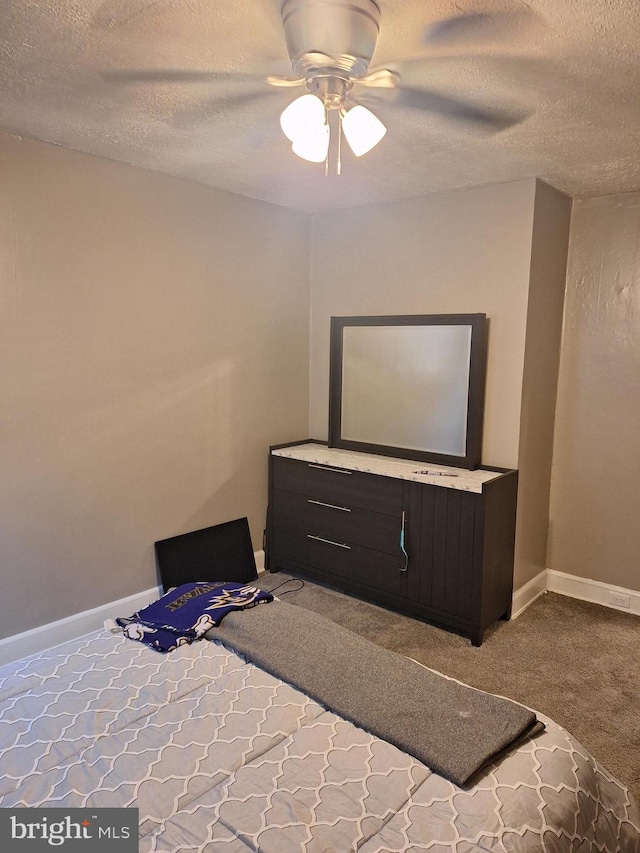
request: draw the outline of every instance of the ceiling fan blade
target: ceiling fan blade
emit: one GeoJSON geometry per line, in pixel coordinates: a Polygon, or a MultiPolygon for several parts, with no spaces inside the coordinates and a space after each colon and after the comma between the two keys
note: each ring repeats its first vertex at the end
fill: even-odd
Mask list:
{"type": "Polygon", "coordinates": [[[293,88],[302,85],[306,82],[304,78],[288,78],[277,75],[269,75],[263,79],[271,86],[278,88],[293,88]]]}
{"type": "Polygon", "coordinates": [[[183,110],[174,115],[172,123],[175,127],[187,129],[206,122],[210,122],[231,110],[236,110],[246,105],[257,102],[265,98],[271,98],[278,95],[277,91],[267,90],[240,94],[235,96],[229,95],[210,99],[187,111],[183,110]]]}
{"type": "Polygon", "coordinates": [[[520,123],[532,113],[523,109],[514,109],[486,108],[480,107],[463,100],[423,89],[402,86],[395,91],[392,103],[396,105],[408,107],[437,114],[448,118],[470,122],[487,130],[500,131],[520,123]]]}
{"type": "Polygon", "coordinates": [[[105,82],[132,85],[143,83],[161,84],[188,83],[243,83],[248,82],[265,83],[276,88],[293,88],[305,84],[304,78],[289,78],[278,75],[267,75],[251,74],[240,72],[223,72],[181,69],[168,69],[119,69],[102,72],[100,76],[105,82]]]}
{"type": "Polygon", "coordinates": [[[542,19],[528,7],[522,7],[518,9],[490,12],[482,12],[465,14],[441,20],[427,27],[423,36],[423,41],[427,46],[436,48],[472,43],[476,45],[498,41],[518,35],[540,24],[542,19]]]}
{"type": "Polygon", "coordinates": [[[391,89],[396,88],[400,80],[400,75],[396,70],[386,69],[378,69],[371,72],[362,78],[353,79],[354,84],[361,85],[368,87],[391,89]]]}
{"type": "Polygon", "coordinates": [[[200,70],[160,68],[156,69],[118,69],[101,72],[100,76],[106,82],[111,82],[128,84],[147,83],[157,83],[161,84],[168,83],[218,82],[222,83],[231,82],[244,82],[259,81],[264,82],[265,78],[263,75],[234,72],[224,72],[200,70]]]}
{"type": "Polygon", "coordinates": [[[489,68],[507,72],[512,67],[522,67],[537,73],[544,70],[549,63],[558,64],[552,60],[506,52],[466,52],[453,51],[421,55],[417,55],[394,60],[393,65],[394,72],[402,74],[406,72],[417,73],[429,73],[433,67],[454,63],[458,65],[478,63],[489,68]]]}
{"type": "MultiPolygon", "coordinates": [[[[497,88],[497,92],[504,91],[501,87],[508,86],[509,97],[521,102],[535,103],[540,95],[548,96],[552,92],[566,92],[576,88],[581,84],[567,64],[549,57],[537,57],[500,54],[465,54],[447,53],[424,57],[412,57],[393,63],[401,79],[406,81],[406,86],[424,90],[423,82],[431,86],[451,69],[459,77],[462,73],[469,82],[470,91],[474,90],[474,81],[482,82],[491,81],[497,88]]],[[[396,88],[406,88],[400,82],[396,88]]]]}

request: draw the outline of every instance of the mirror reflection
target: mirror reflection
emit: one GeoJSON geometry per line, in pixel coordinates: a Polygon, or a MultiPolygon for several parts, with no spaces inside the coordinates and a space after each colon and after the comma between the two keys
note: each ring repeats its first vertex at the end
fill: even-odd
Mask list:
{"type": "Polygon", "coordinates": [[[350,327],[344,329],[342,387],[342,439],[465,456],[471,334],[469,326],[400,326],[396,327],[350,327]]]}

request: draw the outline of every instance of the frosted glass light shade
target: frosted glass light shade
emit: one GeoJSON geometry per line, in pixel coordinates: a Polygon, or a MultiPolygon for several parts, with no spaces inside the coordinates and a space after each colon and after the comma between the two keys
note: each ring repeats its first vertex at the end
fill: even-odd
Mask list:
{"type": "Polygon", "coordinates": [[[323,124],[319,126],[313,126],[305,132],[299,133],[292,145],[293,152],[303,159],[313,162],[322,162],[326,159],[329,146],[330,131],[328,124],[323,124]]]}
{"type": "Polygon", "coordinates": [[[345,137],[355,156],[361,156],[369,151],[382,139],[386,132],[386,128],[374,114],[366,108],[357,104],[342,117],[342,126],[345,137]]]}
{"type": "Polygon", "coordinates": [[[323,103],[319,98],[312,94],[307,94],[298,98],[288,105],[282,113],[280,119],[281,128],[289,140],[295,143],[301,134],[307,135],[309,128],[314,128],[324,125],[325,115],[323,103]]]}

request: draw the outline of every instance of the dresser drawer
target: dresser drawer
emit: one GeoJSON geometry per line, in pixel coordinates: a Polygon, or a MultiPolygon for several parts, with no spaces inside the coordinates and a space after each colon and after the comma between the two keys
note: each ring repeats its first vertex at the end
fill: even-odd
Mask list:
{"type": "Polygon", "coordinates": [[[357,507],[349,507],[324,501],[294,492],[273,489],[273,505],[276,518],[289,527],[295,526],[305,533],[311,533],[322,537],[381,551],[395,556],[400,554],[401,508],[399,507],[396,515],[377,513],[357,507]]]}
{"type": "Polygon", "coordinates": [[[283,523],[274,527],[272,548],[275,565],[279,568],[288,568],[288,561],[308,566],[310,570],[317,569],[323,574],[332,577],[338,582],[344,581],[352,587],[363,586],[400,596],[406,595],[407,572],[400,571],[404,560],[386,553],[321,537],[312,533],[306,533],[296,526],[283,523]]]}
{"type": "Polygon", "coordinates": [[[400,516],[403,496],[403,481],[376,475],[336,468],[274,456],[272,460],[273,488],[297,493],[322,501],[336,505],[366,509],[376,512],[400,516]]]}

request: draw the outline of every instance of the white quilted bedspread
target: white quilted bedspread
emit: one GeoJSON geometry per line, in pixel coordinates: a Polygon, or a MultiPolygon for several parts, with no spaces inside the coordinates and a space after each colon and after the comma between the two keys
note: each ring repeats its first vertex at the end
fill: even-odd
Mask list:
{"type": "Polygon", "coordinates": [[[434,774],[420,762],[325,710],[322,706],[218,644],[202,641],[163,656],[140,644],[102,631],[0,669],[0,806],[96,807],[137,806],[140,811],[140,850],[286,853],[428,851],[433,853],[606,851],[610,853],[640,852],[640,816],[627,790],[602,769],[575,740],[549,720],[544,734],[521,745],[464,790],[434,774]]]}

